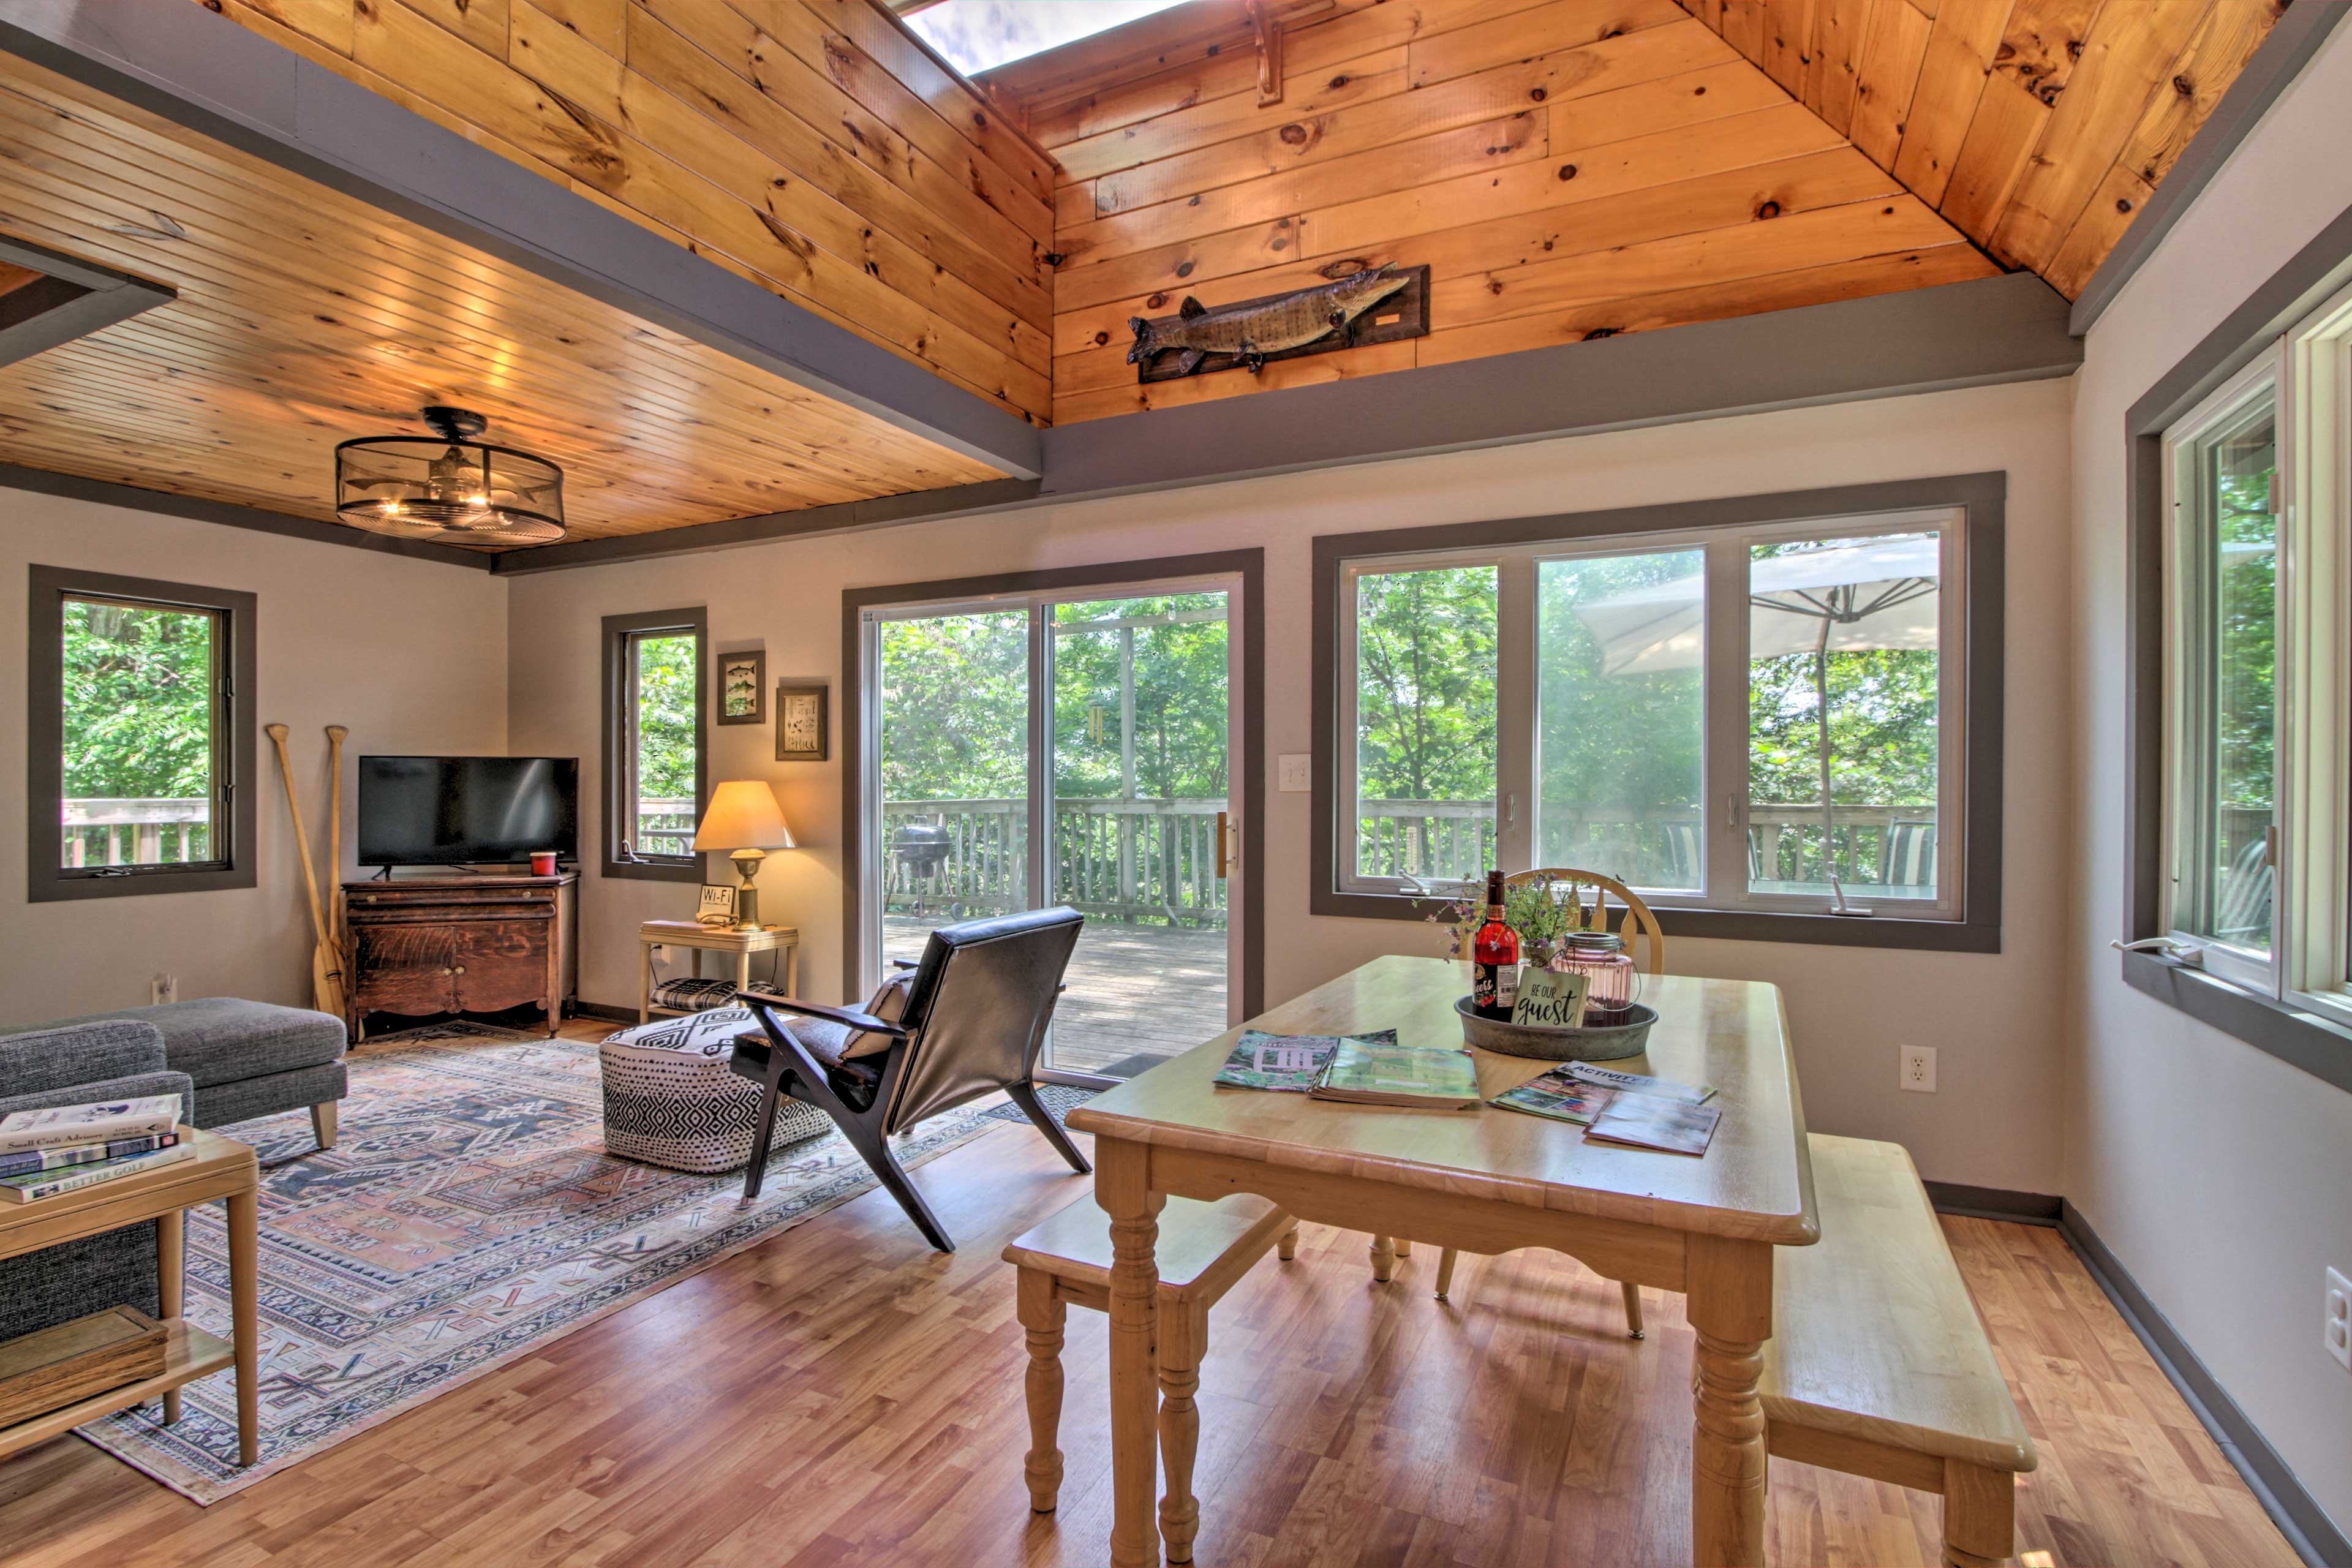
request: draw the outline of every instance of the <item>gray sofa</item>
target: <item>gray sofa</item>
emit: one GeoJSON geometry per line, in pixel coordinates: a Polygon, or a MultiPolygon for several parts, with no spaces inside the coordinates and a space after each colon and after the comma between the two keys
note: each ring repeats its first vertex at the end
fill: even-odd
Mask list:
{"type": "MultiPolygon", "coordinates": [[[[189,1074],[167,1068],[163,1037],[152,1025],[135,1020],[77,1024],[0,1037],[0,1114],[109,1099],[178,1093],[184,1107],[194,1102],[194,1091],[189,1074]]],[[[0,1261],[0,1339],[12,1338],[120,1303],[153,1314],[159,1311],[154,1231],[152,1226],[137,1226],[0,1261]]]]}
{"type": "MultiPolygon", "coordinates": [[[[347,1088],[344,1025],[328,1015],[227,998],[213,998],[62,1021],[0,1036],[0,1113],[170,1092],[182,1097],[184,1121],[212,1129],[308,1106],[322,1148],[334,1142],[336,1106],[347,1088]]],[[[159,1310],[154,1228],[142,1225],[0,1261],[0,1341],[122,1303],[153,1314],[159,1310]]]]}

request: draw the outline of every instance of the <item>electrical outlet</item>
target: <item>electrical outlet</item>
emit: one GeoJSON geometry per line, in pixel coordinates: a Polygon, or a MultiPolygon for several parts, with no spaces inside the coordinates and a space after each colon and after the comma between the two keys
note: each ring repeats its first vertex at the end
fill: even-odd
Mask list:
{"type": "Polygon", "coordinates": [[[1900,1048],[1899,1066],[1899,1089],[1909,1091],[1931,1093],[1937,1091],[1937,1080],[1936,1047],[1905,1047],[1900,1048]]]}
{"type": "Polygon", "coordinates": [[[160,1005],[174,1003],[178,1000],[178,984],[176,975],[166,973],[158,973],[151,982],[151,1005],[160,1005]]]}
{"type": "Polygon", "coordinates": [[[2326,1269],[2326,1301],[2324,1332],[2325,1347],[2331,1357],[2348,1371],[2352,1371],[2352,1280],[2336,1268],[2326,1269]]]}
{"type": "Polygon", "coordinates": [[[1296,793],[1312,791],[1311,754],[1285,754],[1278,758],[1278,791],[1296,793]]]}

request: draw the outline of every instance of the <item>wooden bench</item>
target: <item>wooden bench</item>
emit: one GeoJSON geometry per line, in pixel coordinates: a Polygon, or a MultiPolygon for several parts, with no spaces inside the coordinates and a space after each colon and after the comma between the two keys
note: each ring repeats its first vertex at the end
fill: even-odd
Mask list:
{"type": "MultiPolygon", "coordinates": [[[[1285,1261],[1297,1253],[1297,1223],[1261,1196],[1239,1194],[1212,1204],[1170,1196],[1160,1217],[1156,1255],[1160,1276],[1159,1306],[1160,1445],[1167,1483],[1159,1513],[1168,1562],[1190,1563],[1200,1511],[1191,1486],[1198,1440],[1197,1389],[1210,1309],[1267,1250],[1278,1247],[1285,1261]]],[[[1017,1310],[1031,1357],[1024,1380],[1033,1441],[1024,1467],[1036,1512],[1053,1511],[1063,1475],[1063,1457],[1056,1445],[1063,1389],[1060,1362],[1067,1304],[1108,1311],[1112,1256],[1108,1215],[1091,1196],[1076,1202],[1010,1243],[1002,1256],[1017,1267],[1017,1310]]]]}
{"type": "Polygon", "coordinates": [[[1764,1350],[1760,1392],[1770,1455],[1941,1495],[1944,1499],[1944,1561],[1955,1568],[1984,1568],[2007,1561],[2013,1550],[2015,1475],[2036,1468],[2035,1451],[1907,1152],[1893,1143],[1815,1135],[1810,1141],[1822,1240],[1811,1247],[1777,1248],[1773,1332],[1764,1350]]]}

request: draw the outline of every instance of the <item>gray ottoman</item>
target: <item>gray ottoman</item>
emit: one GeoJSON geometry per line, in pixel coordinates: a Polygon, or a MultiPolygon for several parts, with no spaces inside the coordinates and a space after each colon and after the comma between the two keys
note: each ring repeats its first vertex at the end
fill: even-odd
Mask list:
{"type": "Polygon", "coordinates": [[[152,1025],[163,1037],[167,1068],[188,1075],[194,1086],[192,1124],[208,1129],[306,1107],[311,1110],[321,1147],[333,1144],[337,1104],[347,1091],[345,1026],[341,1020],[322,1013],[234,998],[216,997],[105,1013],[42,1026],[44,1029],[103,1020],[133,1020],[152,1025]]]}
{"type": "MultiPolygon", "coordinates": [[[[734,1038],[760,1027],[747,1007],[717,1008],[642,1025],[611,1036],[599,1046],[606,1146],[614,1155],[680,1172],[705,1174],[739,1170],[750,1161],[762,1096],[761,1086],[730,1070],[734,1038]]],[[[784,1099],[777,1110],[774,1145],[787,1144],[833,1131],[832,1120],[813,1106],[784,1099]]]]}

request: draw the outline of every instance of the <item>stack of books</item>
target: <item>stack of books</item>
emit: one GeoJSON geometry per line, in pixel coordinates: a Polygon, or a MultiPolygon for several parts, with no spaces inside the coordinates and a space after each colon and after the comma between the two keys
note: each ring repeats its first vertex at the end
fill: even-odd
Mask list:
{"type": "Polygon", "coordinates": [[[15,1112],[0,1119],[0,1203],[26,1203],[131,1175],[193,1156],[194,1151],[181,1145],[175,1131],[181,1102],[178,1095],[158,1096],[15,1112]]]}

